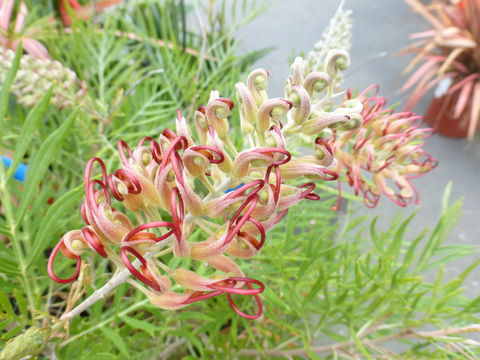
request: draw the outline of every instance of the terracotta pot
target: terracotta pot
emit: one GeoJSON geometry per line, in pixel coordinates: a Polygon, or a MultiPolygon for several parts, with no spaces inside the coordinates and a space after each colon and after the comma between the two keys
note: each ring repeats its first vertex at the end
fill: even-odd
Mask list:
{"type": "Polygon", "coordinates": [[[453,94],[448,94],[438,98],[433,98],[427,111],[425,117],[425,121],[435,129],[435,131],[447,137],[456,138],[467,138],[470,109],[470,106],[466,106],[466,108],[460,117],[454,117],[454,110],[458,97],[459,92],[458,91],[453,94]]]}

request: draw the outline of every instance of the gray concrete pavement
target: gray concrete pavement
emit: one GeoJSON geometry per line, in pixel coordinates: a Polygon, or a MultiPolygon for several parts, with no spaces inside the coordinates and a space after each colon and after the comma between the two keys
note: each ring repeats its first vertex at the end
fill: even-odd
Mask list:
{"type": "MultiPolygon", "coordinates": [[[[373,83],[381,84],[381,94],[388,97],[391,104],[405,99],[405,95],[399,94],[398,89],[404,80],[399,76],[409,58],[404,57],[395,57],[393,54],[409,44],[408,34],[425,29],[426,25],[421,18],[411,12],[410,8],[401,0],[368,1],[364,0],[346,0],[345,8],[354,10],[353,44],[351,52],[353,70],[348,73],[344,84],[349,87],[364,88],[373,83]],[[377,57],[383,53],[388,56],[377,57]]],[[[458,225],[449,237],[449,242],[456,243],[480,244],[480,134],[473,143],[463,140],[453,140],[436,135],[428,141],[426,149],[440,161],[438,168],[414,182],[420,192],[422,200],[418,215],[408,231],[413,237],[426,227],[432,228],[438,219],[443,190],[449,181],[453,181],[452,199],[465,198],[464,214],[458,225]]],[[[269,69],[271,77],[271,96],[282,96],[283,82],[289,71],[289,57],[302,52],[308,53],[318,39],[339,4],[340,0],[277,0],[269,10],[254,21],[241,29],[239,34],[243,39],[244,51],[273,46],[277,46],[276,50],[258,62],[257,66],[269,69]]],[[[382,215],[384,225],[400,209],[384,198],[375,210],[361,210],[382,215]]],[[[474,277],[470,277],[468,292],[473,296],[480,296],[480,285],[474,277]]],[[[466,260],[451,265],[447,270],[456,273],[465,266],[466,260]]],[[[427,100],[417,106],[416,111],[421,114],[426,110],[427,100]]],[[[480,252],[468,260],[480,257],[480,252]]]]}

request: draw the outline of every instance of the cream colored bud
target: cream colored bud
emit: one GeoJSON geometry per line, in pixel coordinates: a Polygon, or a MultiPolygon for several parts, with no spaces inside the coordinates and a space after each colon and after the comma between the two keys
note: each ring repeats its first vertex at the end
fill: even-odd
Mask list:
{"type": "Polygon", "coordinates": [[[236,239],[238,247],[242,250],[248,250],[249,248],[246,242],[241,238],[237,236],[237,239],[236,239]]]}
{"type": "Polygon", "coordinates": [[[411,198],[414,194],[413,190],[410,188],[405,188],[407,187],[403,188],[400,191],[401,196],[405,198],[411,198]]]}
{"type": "Polygon", "coordinates": [[[244,120],[242,118],[241,125],[241,129],[242,133],[247,134],[252,133],[254,129],[254,126],[250,123],[246,121],[242,121],[244,120]]]}
{"type": "Polygon", "coordinates": [[[144,152],[142,155],[142,162],[144,166],[147,166],[151,161],[152,160],[152,156],[151,156],[150,152],[144,152]]]}
{"type": "Polygon", "coordinates": [[[266,90],[266,89],[268,85],[268,78],[264,76],[260,75],[261,76],[257,76],[254,81],[255,87],[259,90],[266,90]]]}
{"type": "Polygon", "coordinates": [[[318,80],[313,83],[313,87],[314,91],[318,92],[322,92],[329,84],[324,80],[318,80]]]}
{"type": "Polygon", "coordinates": [[[347,58],[342,56],[336,59],[335,64],[339,70],[343,71],[347,69],[348,69],[349,65],[350,65],[348,60],[347,58]]]}
{"type": "Polygon", "coordinates": [[[121,181],[116,184],[117,191],[121,194],[128,194],[128,189],[126,185],[122,182],[121,181]]]}
{"type": "Polygon", "coordinates": [[[297,93],[293,93],[291,97],[290,98],[291,101],[294,107],[298,107],[300,104],[300,97],[297,93]]]}
{"type": "Polygon", "coordinates": [[[72,249],[77,252],[78,252],[82,251],[84,247],[82,242],[79,240],[73,240],[71,244],[72,249]]]}
{"type": "Polygon", "coordinates": [[[255,159],[250,162],[251,165],[255,167],[265,167],[269,165],[270,164],[266,161],[262,159],[255,159]]]}
{"type": "Polygon", "coordinates": [[[197,120],[197,122],[200,127],[201,128],[205,130],[209,129],[208,128],[208,123],[205,117],[198,117],[197,120]]]}
{"type": "Polygon", "coordinates": [[[270,137],[267,137],[266,141],[266,145],[269,147],[276,147],[277,145],[275,138],[272,137],[272,136],[268,136],[270,137]]]}
{"type": "Polygon", "coordinates": [[[194,164],[198,166],[206,166],[208,163],[205,158],[204,158],[200,156],[196,156],[193,160],[194,164]]]}
{"type": "Polygon", "coordinates": [[[325,158],[325,154],[324,151],[321,150],[317,148],[316,150],[315,148],[315,157],[320,160],[324,159],[325,158]]]}
{"type": "Polygon", "coordinates": [[[274,120],[279,120],[284,116],[285,112],[285,111],[282,107],[278,106],[271,110],[270,115],[274,120]]]}
{"type": "Polygon", "coordinates": [[[264,188],[258,193],[259,197],[259,202],[262,204],[266,204],[268,201],[269,197],[269,193],[267,189],[268,188],[264,188]]]}
{"type": "Polygon", "coordinates": [[[225,110],[224,108],[219,107],[215,109],[215,115],[219,118],[223,119],[227,117],[229,115],[230,111],[225,110]]]}
{"type": "Polygon", "coordinates": [[[174,169],[170,169],[167,176],[167,180],[168,182],[172,182],[176,179],[175,174],[173,170],[174,169]]]}

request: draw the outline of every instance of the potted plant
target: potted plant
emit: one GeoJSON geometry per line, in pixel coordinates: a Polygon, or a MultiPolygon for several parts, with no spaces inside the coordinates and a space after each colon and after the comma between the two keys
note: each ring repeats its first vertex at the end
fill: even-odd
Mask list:
{"type": "Polygon", "coordinates": [[[402,88],[403,91],[412,91],[406,106],[407,110],[413,108],[418,101],[428,93],[431,89],[435,89],[435,96],[426,114],[426,120],[441,134],[452,137],[464,137],[473,138],[478,128],[480,113],[480,50],[477,45],[480,41],[480,2],[473,0],[433,0],[428,6],[417,0],[405,0],[414,10],[425,18],[433,28],[429,30],[412,34],[411,38],[416,40],[402,52],[417,54],[405,69],[404,73],[413,72],[402,88]]]}

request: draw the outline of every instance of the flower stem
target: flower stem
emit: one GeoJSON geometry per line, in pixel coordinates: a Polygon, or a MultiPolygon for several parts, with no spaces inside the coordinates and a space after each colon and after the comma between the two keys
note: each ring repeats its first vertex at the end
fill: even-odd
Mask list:
{"type": "Polygon", "coordinates": [[[61,316],[60,320],[68,321],[75,317],[101,299],[105,298],[110,292],[120,285],[127,281],[131,274],[129,270],[125,268],[114,275],[104,286],[97,290],[85,300],[73,309],[67,313],[65,313],[61,316]]]}
{"type": "Polygon", "coordinates": [[[117,317],[121,317],[141,307],[146,304],[150,300],[145,299],[141,301],[133,304],[129,307],[119,313],[116,313],[105,320],[100,322],[84,331],[73,336],[61,343],[59,347],[63,347],[79,338],[92,332],[110,323],[113,319],[117,317]]]}

